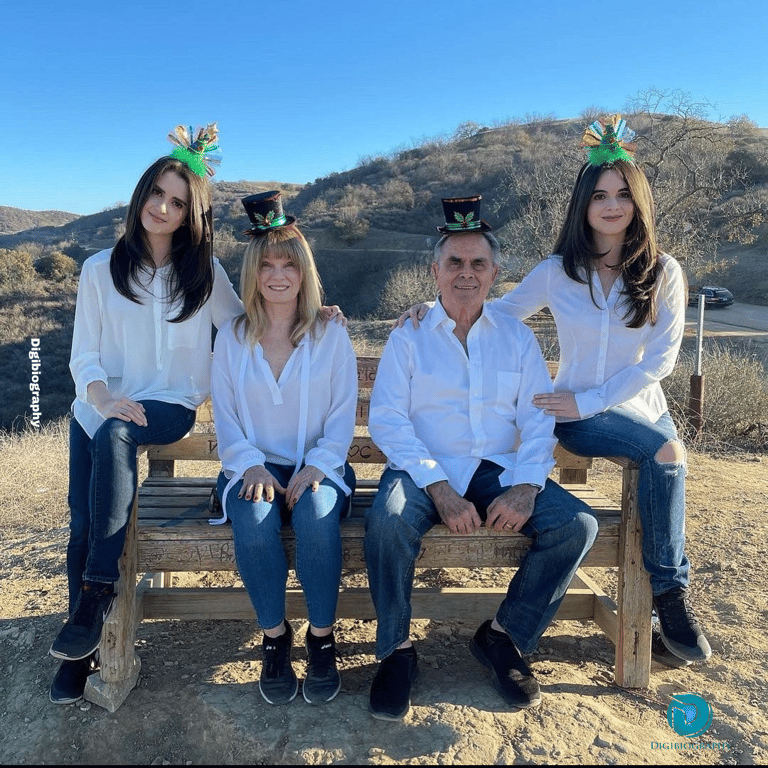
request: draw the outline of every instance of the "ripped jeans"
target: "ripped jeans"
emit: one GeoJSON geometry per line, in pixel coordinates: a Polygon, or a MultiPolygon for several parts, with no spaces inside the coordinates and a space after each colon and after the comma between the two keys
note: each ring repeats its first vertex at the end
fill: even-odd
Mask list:
{"type": "Polygon", "coordinates": [[[679,441],[674,423],[667,411],[655,423],[633,412],[618,406],[584,420],[556,424],[555,433],[561,444],[574,454],[592,457],[620,456],[629,458],[639,465],[639,511],[643,532],[643,557],[645,569],[649,572],[653,594],[658,595],[678,587],[687,587],[689,579],[689,562],[684,552],[685,538],[685,462],[660,463],[656,458],[657,452],[670,441],[679,441]]]}

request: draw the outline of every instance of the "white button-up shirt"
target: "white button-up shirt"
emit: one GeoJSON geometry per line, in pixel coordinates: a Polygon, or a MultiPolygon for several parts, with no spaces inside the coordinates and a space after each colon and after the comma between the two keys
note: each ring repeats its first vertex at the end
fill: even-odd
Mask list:
{"type": "Polygon", "coordinates": [[[543,487],[554,464],[554,419],[531,404],[535,393],[552,391],[552,381],[532,331],[518,321],[486,304],[468,334],[465,349],[453,332],[455,325],[438,300],[415,331],[409,322],[391,333],[380,361],[371,398],[369,430],[374,441],[388,458],[388,467],[406,471],[420,488],[445,479],[458,494],[463,495],[483,458],[502,466],[501,486],[529,483],[543,487]]]}
{"type": "Polygon", "coordinates": [[[565,274],[560,256],[552,255],[536,266],[515,289],[491,305],[522,319],[548,305],[555,320],[560,348],[560,362],[554,385],[555,391],[573,391],[581,418],[587,418],[610,408],[621,405],[655,422],[667,409],[666,399],[659,382],[673,371],[685,327],[685,280],[678,262],[668,255],[661,255],[662,270],[655,289],[655,300],[658,312],[657,323],[627,329],[624,317],[626,309],[622,293],[624,281],[618,277],[606,299],[597,274],[593,274],[592,289],[593,301],[588,285],[575,282],[565,274]]]}
{"type": "Polygon", "coordinates": [[[245,337],[242,328],[238,340],[231,321],[216,336],[212,373],[212,403],[220,459],[231,486],[251,467],[261,465],[266,461],[299,467],[302,461],[319,469],[348,495],[350,490],[343,480],[344,467],[354,434],[357,399],[357,368],[356,359],[346,328],[332,321],[318,328],[317,338],[306,333],[276,380],[259,342],[253,348],[240,340],[245,337]]]}
{"type": "Polygon", "coordinates": [[[77,396],[72,406],[73,415],[91,438],[105,420],[87,400],[87,386],[94,381],[103,381],[115,398],[126,397],[135,401],[149,399],[182,405],[195,410],[210,394],[210,376],[212,325],[219,327],[244,309],[219,261],[214,258],[214,283],[211,297],[195,315],[180,323],[167,322],[179,313],[179,304],[168,305],[170,265],[157,269],[152,279],[134,287],[141,304],[129,300],[115,289],[110,272],[111,248],[91,256],[84,262],[79,280],[70,365],[77,396]]]}

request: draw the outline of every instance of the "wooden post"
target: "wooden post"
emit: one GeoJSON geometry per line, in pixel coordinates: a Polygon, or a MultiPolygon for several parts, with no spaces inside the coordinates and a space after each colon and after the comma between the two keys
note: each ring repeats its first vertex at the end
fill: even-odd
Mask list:
{"type": "Polygon", "coordinates": [[[137,601],[136,589],[137,577],[137,548],[136,533],[138,498],[136,493],[126,533],[126,539],[122,556],[119,562],[120,577],[116,587],[117,593],[110,614],[105,621],[99,648],[100,671],[89,676],[84,693],[84,698],[114,713],[138,681],[141,663],[134,649],[134,638],[141,608],[137,601]]]}
{"type": "Polygon", "coordinates": [[[618,602],[618,617],[615,674],[617,684],[624,687],[643,688],[649,686],[651,657],[651,624],[652,596],[649,578],[644,568],[642,558],[642,530],[638,507],[638,491],[639,469],[633,464],[623,470],[622,507],[622,523],[620,531],[618,602]]]}
{"type": "Polygon", "coordinates": [[[690,391],[688,409],[688,419],[692,432],[692,438],[698,441],[701,437],[703,426],[704,383],[704,376],[700,374],[692,374],[690,378],[690,391]]]}

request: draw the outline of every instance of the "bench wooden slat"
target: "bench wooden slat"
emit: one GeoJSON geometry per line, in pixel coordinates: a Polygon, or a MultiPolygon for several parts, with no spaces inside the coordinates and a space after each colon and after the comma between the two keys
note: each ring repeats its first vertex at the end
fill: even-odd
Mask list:
{"type": "MultiPolygon", "coordinates": [[[[192,434],[173,444],[167,445],[148,446],[147,456],[153,460],[219,461],[217,450],[217,441],[214,435],[206,434],[192,434]]],[[[348,461],[352,464],[385,464],[387,459],[369,436],[354,436],[348,455],[348,461]]],[[[562,469],[587,470],[593,465],[591,458],[574,455],[559,445],[555,449],[554,456],[557,467],[562,469]]]]}
{"type": "MultiPolygon", "coordinates": [[[[254,621],[256,617],[246,590],[238,587],[216,588],[147,588],[143,594],[143,619],[174,619],[197,620],[221,619],[254,621]]],[[[411,595],[412,617],[448,621],[460,616],[463,620],[479,622],[494,615],[506,593],[506,589],[490,588],[430,588],[414,586],[411,595]]],[[[368,588],[343,588],[340,593],[337,618],[360,619],[376,619],[375,611],[368,588]]],[[[577,620],[591,618],[593,613],[594,596],[589,589],[576,588],[568,592],[556,616],[559,620],[577,620]]],[[[291,618],[307,618],[306,603],[302,590],[289,588],[286,592],[286,611],[291,618]]]]}
{"type": "MultiPolygon", "coordinates": [[[[137,532],[139,547],[138,570],[143,571],[164,571],[236,570],[236,561],[230,526],[209,526],[207,518],[169,521],[164,524],[147,520],[139,521],[137,532]]],[[[530,540],[523,535],[482,528],[470,534],[453,534],[444,525],[437,525],[424,536],[417,568],[438,568],[517,567],[530,548],[530,540]]],[[[613,510],[599,515],[600,535],[582,564],[586,567],[615,565],[620,533],[620,515],[613,510]]],[[[364,536],[364,521],[358,517],[342,520],[342,565],[348,569],[361,569],[365,567],[363,544],[364,536]]],[[[295,566],[295,539],[292,529],[284,528],[282,532],[283,545],[291,568],[295,566]]]]}

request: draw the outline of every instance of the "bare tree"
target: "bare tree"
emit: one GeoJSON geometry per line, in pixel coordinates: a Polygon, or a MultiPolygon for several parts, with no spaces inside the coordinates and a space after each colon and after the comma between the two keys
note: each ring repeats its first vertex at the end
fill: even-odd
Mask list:
{"type": "Polygon", "coordinates": [[[520,131],[519,144],[495,197],[495,212],[500,219],[505,218],[504,211],[511,215],[508,223],[499,230],[498,236],[506,256],[506,268],[509,280],[519,280],[550,253],[565,215],[573,181],[584,158],[579,149],[575,129],[566,127],[551,131],[539,140],[531,142],[527,133],[520,131]]]}
{"type": "Polygon", "coordinates": [[[639,92],[627,105],[632,125],[639,132],[637,157],[647,176],[655,196],[660,244],[685,264],[690,277],[698,277],[706,273],[717,273],[726,266],[726,261],[718,256],[719,241],[748,243],[754,240],[754,230],[766,211],[765,202],[751,184],[747,167],[732,160],[739,129],[737,122],[712,120],[715,107],[709,101],[697,101],[684,91],[651,89],[639,92]]]}
{"type": "MultiPolygon", "coordinates": [[[[643,91],[629,101],[623,112],[638,135],[636,158],[646,173],[654,194],[660,245],[684,263],[691,278],[719,272],[727,263],[717,254],[720,241],[747,243],[754,239],[756,226],[762,221],[768,207],[768,196],[753,187],[747,165],[733,161],[739,133],[745,131],[743,117],[728,121],[711,120],[713,106],[705,101],[696,101],[683,91],[662,91],[654,88],[643,91]]],[[[554,123],[547,130],[542,124],[532,142],[521,139],[496,198],[497,211],[507,210],[512,217],[500,233],[503,246],[509,252],[513,272],[522,275],[550,253],[564,218],[573,182],[585,156],[578,144],[584,124],[554,123]]],[[[592,107],[584,113],[593,118],[592,107]]]]}

